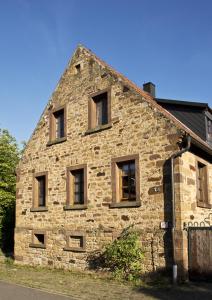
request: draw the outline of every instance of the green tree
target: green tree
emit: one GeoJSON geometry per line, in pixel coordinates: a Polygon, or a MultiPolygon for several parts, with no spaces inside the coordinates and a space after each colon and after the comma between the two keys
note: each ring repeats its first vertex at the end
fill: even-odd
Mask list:
{"type": "Polygon", "coordinates": [[[14,235],[15,213],[15,195],[16,177],[15,172],[20,156],[20,152],[15,138],[11,136],[8,130],[0,129],[0,246],[3,252],[9,252],[13,250],[14,242],[14,235]]]}

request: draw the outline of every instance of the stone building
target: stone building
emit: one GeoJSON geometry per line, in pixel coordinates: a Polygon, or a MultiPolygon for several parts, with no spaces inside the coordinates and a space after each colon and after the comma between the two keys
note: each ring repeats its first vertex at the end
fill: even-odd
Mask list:
{"type": "MultiPolygon", "coordinates": [[[[83,46],[79,46],[76,50],[49,101],[27,145],[17,171],[16,227],[15,232],[15,261],[21,264],[51,266],[68,269],[74,267],[82,269],[88,267],[90,255],[118,236],[123,229],[132,224],[140,231],[142,248],[145,252],[144,271],[151,272],[177,265],[180,270],[188,270],[188,243],[186,227],[190,227],[192,222],[200,222],[207,218],[211,210],[212,193],[211,138],[211,111],[207,104],[201,112],[204,116],[206,136],[202,136],[173,112],[163,100],[154,98],[154,84],[148,83],[142,89],[114,70],[83,46]]],[[[175,108],[180,105],[175,103],[175,108]]]]}

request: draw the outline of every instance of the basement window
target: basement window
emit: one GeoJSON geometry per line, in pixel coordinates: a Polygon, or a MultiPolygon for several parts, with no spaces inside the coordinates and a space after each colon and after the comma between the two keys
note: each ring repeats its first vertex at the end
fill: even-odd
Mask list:
{"type": "Polygon", "coordinates": [[[68,167],[67,170],[67,195],[66,206],[64,207],[65,211],[67,209],[83,209],[87,207],[87,166],[85,165],[78,165],[80,166],[68,167]]]}
{"type": "Polygon", "coordinates": [[[208,183],[208,174],[207,165],[201,160],[200,162],[198,159],[197,164],[197,205],[201,207],[204,207],[211,208],[211,205],[209,204],[209,200],[208,183]]]}
{"type": "Polygon", "coordinates": [[[44,231],[33,231],[32,234],[32,241],[29,246],[32,247],[37,248],[41,248],[45,249],[46,247],[46,235],[44,231]]]}
{"type": "Polygon", "coordinates": [[[83,232],[78,232],[78,231],[76,232],[67,232],[66,237],[66,246],[64,248],[65,251],[80,252],[85,252],[86,250],[86,241],[85,236],[83,232]]]}
{"type": "Polygon", "coordinates": [[[64,106],[53,110],[50,114],[50,130],[49,135],[50,133],[49,141],[49,145],[56,143],[61,142],[66,140],[66,107],[64,106]]]}
{"type": "Polygon", "coordinates": [[[112,180],[113,188],[112,186],[113,194],[113,202],[109,207],[121,207],[140,206],[139,178],[139,160],[138,155],[131,155],[133,156],[128,156],[115,159],[112,160],[112,180]]]}
{"type": "Polygon", "coordinates": [[[48,173],[46,172],[42,172],[34,175],[33,184],[33,206],[31,209],[31,211],[46,211],[47,209],[47,183],[48,173]]]}
{"type": "Polygon", "coordinates": [[[111,113],[110,102],[111,104],[110,95],[110,91],[106,90],[96,94],[92,95],[89,100],[89,111],[88,109],[89,115],[89,130],[96,129],[96,130],[100,129],[105,128],[111,123],[111,113]]]}

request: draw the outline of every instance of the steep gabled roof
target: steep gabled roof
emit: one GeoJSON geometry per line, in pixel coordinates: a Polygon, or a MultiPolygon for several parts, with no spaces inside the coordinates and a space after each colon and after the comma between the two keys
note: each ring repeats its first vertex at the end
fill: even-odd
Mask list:
{"type": "Polygon", "coordinates": [[[127,85],[134,90],[144,97],[147,102],[153,107],[163,114],[166,117],[170,120],[180,129],[184,131],[191,136],[194,142],[196,141],[196,146],[202,145],[203,147],[206,151],[208,150],[211,154],[212,156],[212,148],[203,140],[191,130],[184,124],[181,122],[170,113],[159,105],[151,95],[143,90],[143,89],[139,87],[122,74],[118,72],[110,66],[88,49],[83,46],[80,47],[83,47],[85,51],[86,50],[89,55],[94,58],[97,62],[106,68],[110,70],[110,72],[116,76],[117,76],[122,79],[123,83],[127,85]]]}
{"type": "MultiPolygon", "coordinates": [[[[168,119],[172,121],[176,126],[176,127],[190,135],[195,143],[203,148],[212,155],[212,149],[208,144],[181,122],[170,113],[159,105],[150,94],[146,92],[141,88],[139,87],[122,74],[118,72],[105,62],[94,54],[92,51],[85,47],[81,45],[79,45],[76,49],[68,64],[68,65],[63,74],[65,73],[66,71],[70,66],[73,58],[78,49],[82,49],[89,56],[100,65],[101,65],[105,68],[111,72],[111,74],[119,78],[122,82],[122,83],[135,91],[143,97],[151,106],[162,114],[168,119]]],[[[39,123],[47,107],[51,104],[52,98],[53,97],[51,97],[47,104],[47,105],[40,118],[39,123]]],[[[58,90],[57,89],[63,77],[63,75],[62,75],[60,79],[54,92],[58,90]]],[[[29,140],[30,141],[31,139],[38,126],[39,125],[37,125],[31,136],[29,140]]]]}

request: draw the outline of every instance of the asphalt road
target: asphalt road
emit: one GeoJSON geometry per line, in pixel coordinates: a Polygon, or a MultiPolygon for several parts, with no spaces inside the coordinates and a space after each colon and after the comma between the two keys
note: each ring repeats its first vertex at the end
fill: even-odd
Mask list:
{"type": "Polygon", "coordinates": [[[68,297],[49,293],[38,290],[37,289],[29,288],[18,285],[2,282],[0,280],[0,300],[50,300],[75,300],[72,298],[68,297]]]}

